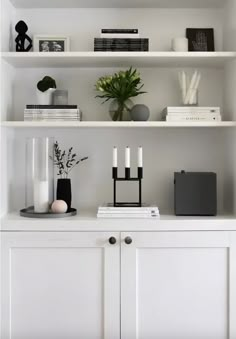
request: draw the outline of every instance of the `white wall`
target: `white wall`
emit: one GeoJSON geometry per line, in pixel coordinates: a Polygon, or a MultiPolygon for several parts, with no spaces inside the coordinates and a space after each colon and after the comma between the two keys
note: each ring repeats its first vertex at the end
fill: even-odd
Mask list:
{"type": "MultiPolygon", "coordinates": [[[[95,91],[95,84],[98,78],[106,74],[111,74],[117,70],[113,69],[64,69],[20,69],[16,71],[14,86],[14,120],[23,120],[23,112],[25,105],[36,102],[36,84],[44,75],[49,75],[55,78],[58,88],[69,90],[69,102],[72,104],[78,104],[81,108],[83,112],[83,120],[108,120],[109,103],[102,105],[102,100],[95,97],[97,93],[95,91]]],[[[143,90],[148,92],[133,99],[133,103],[144,103],[150,108],[151,114],[150,120],[161,120],[160,114],[163,108],[169,105],[180,105],[181,95],[178,80],[178,69],[173,68],[169,69],[158,68],[154,69],[139,69],[143,80],[144,85],[143,90]]],[[[220,106],[223,110],[223,95],[222,80],[223,74],[222,70],[210,69],[202,69],[202,79],[199,91],[199,105],[220,106]]],[[[188,69],[189,74],[193,73],[193,69],[188,69]]]]}
{"type": "MultiPolygon", "coordinates": [[[[25,138],[29,136],[43,135],[54,136],[60,143],[62,148],[74,146],[74,150],[82,156],[89,156],[88,160],[72,172],[73,206],[82,209],[91,209],[95,211],[98,205],[112,200],[112,180],[111,175],[112,149],[115,144],[119,147],[119,159],[120,173],[124,174],[124,148],[128,145],[132,148],[131,161],[133,174],[136,175],[136,150],[139,145],[144,146],[144,168],[143,195],[144,201],[157,203],[162,213],[166,212],[173,213],[173,193],[174,187],[173,180],[174,172],[182,170],[193,171],[213,171],[218,173],[218,191],[219,213],[223,213],[224,175],[224,166],[226,154],[224,140],[227,134],[227,130],[206,128],[202,129],[191,128],[187,129],[141,129],[65,129],[61,130],[51,129],[40,131],[36,129],[32,130],[17,130],[15,144],[15,156],[12,166],[16,169],[12,184],[11,199],[11,205],[13,210],[24,207],[24,181],[25,169],[24,146],[25,138]]],[[[125,187],[120,194],[120,199],[136,198],[135,188],[129,190],[125,187]]]]}
{"type": "Polygon", "coordinates": [[[140,33],[141,37],[150,38],[150,51],[170,50],[170,42],[173,37],[180,36],[185,36],[185,31],[186,27],[213,27],[215,30],[216,50],[222,50],[223,44],[222,38],[223,30],[223,13],[222,9],[131,9],[77,9],[29,9],[17,10],[16,21],[21,19],[26,21],[29,27],[29,33],[33,35],[36,34],[63,34],[71,37],[71,51],[88,51],[93,50],[93,41],[94,37],[99,37],[101,28],[128,28],[138,28],[140,33]]]}

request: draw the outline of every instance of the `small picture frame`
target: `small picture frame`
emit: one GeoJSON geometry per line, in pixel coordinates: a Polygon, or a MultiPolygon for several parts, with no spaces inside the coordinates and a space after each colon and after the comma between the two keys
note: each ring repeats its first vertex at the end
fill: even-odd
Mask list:
{"type": "Polygon", "coordinates": [[[189,51],[202,52],[215,51],[214,40],[214,29],[212,28],[187,28],[186,31],[186,36],[188,39],[188,49],[189,51]]]}
{"type": "Polygon", "coordinates": [[[33,41],[33,50],[37,52],[65,52],[70,50],[70,40],[68,36],[62,36],[42,35],[35,35],[33,41]]]}

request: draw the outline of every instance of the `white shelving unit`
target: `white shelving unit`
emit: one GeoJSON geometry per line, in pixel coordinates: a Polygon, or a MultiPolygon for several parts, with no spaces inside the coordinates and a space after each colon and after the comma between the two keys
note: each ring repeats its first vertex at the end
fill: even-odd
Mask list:
{"type": "MultiPolygon", "coordinates": [[[[197,338],[236,339],[236,81],[236,0],[1,0],[1,68],[2,78],[0,91],[1,103],[1,229],[1,338],[98,338],[103,339],[180,338],[184,339],[197,338]],[[72,190],[72,206],[78,209],[78,216],[59,219],[33,219],[20,217],[19,210],[25,207],[26,137],[49,136],[58,141],[63,150],[72,147],[79,157],[88,156],[88,160],[75,168],[71,174],[72,190]],[[128,144],[131,149],[131,175],[137,175],[137,147],[143,145],[144,176],[143,181],[143,201],[158,205],[161,219],[96,219],[97,206],[112,200],[113,193],[112,170],[112,147],[118,146],[118,175],[124,174],[124,150],[128,144]],[[109,106],[97,98],[94,86],[98,78],[131,66],[138,68],[144,85],[143,90],[147,93],[134,98],[134,103],[146,104],[150,109],[150,120],[146,122],[123,121],[114,123],[109,116],[109,106]],[[217,176],[217,203],[218,215],[214,217],[174,217],[174,173],[182,170],[196,172],[215,172],[217,176]],[[23,112],[26,104],[36,104],[36,83],[47,74],[56,79],[57,89],[69,89],[69,104],[78,104],[83,113],[83,122],[23,122],[23,112]],[[178,82],[178,71],[184,69],[190,76],[197,67],[202,76],[198,96],[200,106],[220,106],[223,122],[195,122],[177,123],[160,121],[163,107],[179,105],[181,95],[178,82]],[[149,53],[93,53],[93,40],[102,28],[138,28],[141,37],[150,38],[149,53]],[[71,51],[63,53],[14,53],[15,25],[21,19],[28,24],[30,36],[41,34],[70,36],[71,51]],[[216,52],[175,53],[170,51],[171,38],[185,35],[186,27],[214,27],[216,52]]],[[[118,189],[119,200],[132,201],[137,192],[129,181],[118,189]]]]}

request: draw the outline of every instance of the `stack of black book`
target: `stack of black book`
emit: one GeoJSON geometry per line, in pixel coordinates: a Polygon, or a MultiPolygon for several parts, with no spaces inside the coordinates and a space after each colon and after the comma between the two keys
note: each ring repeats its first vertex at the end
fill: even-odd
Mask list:
{"type": "Polygon", "coordinates": [[[126,51],[130,51],[134,52],[141,51],[149,51],[149,38],[140,38],[139,36],[138,29],[102,29],[101,31],[100,38],[94,38],[94,51],[107,51],[111,52],[126,51]]]}

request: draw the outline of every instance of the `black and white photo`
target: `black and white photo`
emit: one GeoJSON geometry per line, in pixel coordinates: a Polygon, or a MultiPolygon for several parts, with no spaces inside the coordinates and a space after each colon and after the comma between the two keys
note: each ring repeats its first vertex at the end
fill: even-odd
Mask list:
{"type": "Polygon", "coordinates": [[[34,51],[43,52],[62,52],[69,51],[69,37],[58,36],[54,36],[42,35],[43,36],[38,35],[36,36],[34,36],[34,51]]]}

